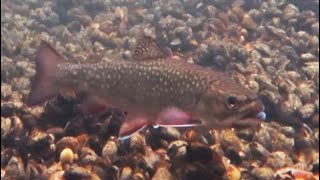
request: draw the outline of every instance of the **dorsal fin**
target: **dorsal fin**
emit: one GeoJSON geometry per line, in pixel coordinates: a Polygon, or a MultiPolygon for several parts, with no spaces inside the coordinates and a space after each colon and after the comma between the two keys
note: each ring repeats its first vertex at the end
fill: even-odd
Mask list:
{"type": "Polygon", "coordinates": [[[148,36],[144,35],[140,38],[139,37],[137,44],[133,53],[133,60],[143,61],[144,60],[149,60],[162,59],[166,58],[170,56],[170,52],[166,52],[160,48],[159,47],[154,39],[148,36]]]}

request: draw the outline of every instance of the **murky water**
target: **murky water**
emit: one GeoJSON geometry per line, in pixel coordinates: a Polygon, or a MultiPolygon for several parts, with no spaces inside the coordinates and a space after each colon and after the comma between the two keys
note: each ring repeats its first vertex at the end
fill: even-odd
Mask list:
{"type": "MultiPolygon", "coordinates": [[[[236,0],[165,0],[155,1],[114,0],[74,1],[18,0],[11,1],[1,0],[1,179],[44,179],[55,178],[76,179],[297,179],[319,179],[319,5],[319,0],[297,1],[293,0],[267,1],[251,0],[246,1],[236,0]],[[29,107],[25,103],[38,70],[35,62],[41,41],[46,41],[68,62],[76,64],[91,64],[103,61],[133,61],[136,57],[134,50],[142,36],[154,38],[161,51],[175,61],[184,61],[202,66],[214,71],[222,72],[223,76],[230,77],[259,96],[265,107],[266,119],[256,128],[221,128],[186,127],[182,128],[170,127],[155,128],[148,126],[128,139],[120,141],[117,137],[123,120],[131,114],[120,108],[113,107],[86,117],[80,112],[79,105],[89,93],[78,92],[74,94],[67,92],[36,106],[29,107]]],[[[223,92],[227,97],[229,89],[216,86],[216,91],[223,92]]],[[[227,102],[221,102],[221,107],[230,106],[227,102]]]]}

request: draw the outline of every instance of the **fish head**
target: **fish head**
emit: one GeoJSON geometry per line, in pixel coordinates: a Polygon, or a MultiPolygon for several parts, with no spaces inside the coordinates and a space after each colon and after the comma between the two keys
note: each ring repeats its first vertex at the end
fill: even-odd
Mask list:
{"type": "Polygon", "coordinates": [[[220,86],[212,85],[200,98],[198,104],[198,112],[200,112],[199,116],[202,122],[206,126],[216,128],[246,127],[255,127],[260,124],[262,119],[265,119],[266,115],[264,112],[264,105],[258,97],[256,93],[234,82],[229,84],[220,84],[220,86]]]}

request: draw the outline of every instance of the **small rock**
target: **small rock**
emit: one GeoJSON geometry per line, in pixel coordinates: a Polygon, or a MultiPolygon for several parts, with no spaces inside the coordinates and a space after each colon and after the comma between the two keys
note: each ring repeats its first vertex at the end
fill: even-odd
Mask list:
{"type": "Polygon", "coordinates": [[[13,87],[16,91],[21,92],[25,90],[29,89],[30,85],[30,80],[28,78],[24,77],[19,77],[21,78],[16,78],[13,82],[13,87]]]}
{"type": "Polygon", "coordinates": [[[250,15],[244,15],[242,24],[244,28],[252,30],[256,28],[257,26],[257,25],[254,21],[250,15]]]}
{"type": "Polygon", "coordinates": [[[266,167],[263,167],[259,168],[255,168],[251,171],[251,175],[257,178],[257,179],[264,180],[269,180],[274,179],[273,174],[274,176],[274,171],[270,168],[266,167]]]}
{"type": "Polygon", "coordinates": [[[17,69],[20,70],[18,71],[22,73],[24,77],[29,77],[27,78],[34,76],[35,74],[35,69],[31,67],[31,64],[29,62],[25,61],[21,61],[17,62],[17,69]]]}
{"type": "Polygon", "coordinates": [[[187,158],[191,161],[198,161],[204,163],[206,163],[212,160],[213,156],[213,154],[212,149],[208,146],[203,145],[199,143],[191,143],[187,148],[187,158]]]}
{"type": "Polygon", "coordinates": [[[83,147],[80,152],[81,153],[78,153],[80,157],[82,163],[86,164],[90,164],[96,162],[98,159],[99,158],[97,154],[91,149],[87,147],[83,147]]]}
{"type": "Polygon", "coordinates": [[[266,165],[267,165],[275,170],[292,165],[293,163],[292,159],[285,153],[281,151],[276,151],[271,154],[267,160],[266,165]]]}
{"type": "Polygon", "coordinates": [[[135,151],[145,152],[144,151],[144,147],[146,144],[145,136],[140,134],[141,133],[134,133],[131,138],[130,141],[130,148],[135,151]]]}
{"type": "Polygon", "coordinates": [[[74,155],[71,149],[69,148],[65,148],[60,154],[60,162],[62,165],[65,164],[72,164],[73,162],[74,155]]]}
{"type": "Polygon", "coordinates": [[[170,143],[167,149],[167,153],[171,160],[172,159],[178,158],[180,157],[184,157],[186,155],[187,151],[187,147],[188,143],[185,141],[181,140],[176,140],[178,141],[174,141],[170,143]]]}
{"type": "Polygon", "coordinates": [[[313,113],[314,113],[316,109],[314,104],[310,103],[306,104],[302,106],[298,109],[298,112],[303,119],[310,118],[313,113]]]}
{"type": "Polygon", "coordinates": [[[118,150],[118,146],[116,142],[115,141],[111,139],[112,140],[108,140],[104,146],[102,150],[102,157],[109,158],[111,160],[113,160],[117,154],[118,150]]]}
{"type": "Polygon", "coordinates": [[[173,178],[169,170],[165,167],[159,167],[156,172],[152,178],[152,180],[173,180],[173,178]]]}
{"type": "Polygon", "coordinates": [[[1,117],[1,139],[4,139],[9,132],[11,128],[12,124],[12,122],[10,118],[5,118],[1,117]]]}
{"type": "Polygon", "coordinates": [[[1,54],[1,82],[9,82],[13,79],[12,78],[18,75],[18,70],[17,72],[16,66],[13,60],[5,56],[2,56],[1,54]]]}
{"type": "Polygon", "coordinates": [[[159,160],[160,159],[159,155],[154,152],[151,148],[147,146],[145,152],[144,159],[146,163],[147,167],[151,168],[152,169],[153,169],[155,165],[159,160]]]}
{"type": "Polygon", "coordinates": [[[20,157],[13,156],[10,160],[5,168],[6,176],[9,179],[19,179],[25,176],[24,166],[22,161],[20,157]]]}
{"type": "Polygon", "coordinates": [[[127,180],[131,178],[133,170],[129,167],[127,165],[126,167],[122,168],[121,172],[120,177],[121,180],[127,180]]]}
{"type": "Polygon", "coordinates": [[[304,61],[313,61],[318,59],[319,58],[310,53],[304,53],[306,54],[301,54],[301,59],[304,61]]]}
{"type": "Polygon", "coordinates": [[[66,170],[64,174],[64,177],[67,179],[92,179],[93,173],[88,170],[85,168],[78,166],[80,167],[76,166],[72,166],[66,170]]]}
{"type": "Polygon", "coordinates": [[[11,85],[10,85],[6,83],[1,83],[1,98],[5,100],[9,98],[10,98],[10,97],[12,93],[11,85]]]}
{"type": "Polygon", "coordinates": [[[271,56],[272,54],[272,52],[270,48],[267,44],[261,43],[256,43],[255,45],[254,43],[254,48],[261,53],[265,54],[266,55],[271,56]]]}

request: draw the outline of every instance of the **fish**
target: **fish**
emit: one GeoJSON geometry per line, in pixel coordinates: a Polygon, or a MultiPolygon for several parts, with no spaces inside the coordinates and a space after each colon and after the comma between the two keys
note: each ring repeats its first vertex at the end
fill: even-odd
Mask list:
{"type": "Polygon", "coordinates": [[[26,101],[27,106],[38,105],[59,95],[70,95],[85,94],[85,98],[79,106],[84,115],[88,115],[102,112],[109,108],[116,107],[128,113],[120,128],[119,137],[126,138],[150,125],[168,127],[202,126],[208,128],[217,128],[245,127],[259,124],[265,117],[264,106],[257,94],[236,82],[224,72],[216,71],[210,68],[186,62],[180,58],[175,58],[173,54],[159,47],[153,38],[143,36],[137,43],[131,60],[122,60],[102,61],[94,63],[75,64],[69,62],[60,55],[49,43],[42,41],[36,55],[36,74],[32,83],[30,92],[26,101]]]}

